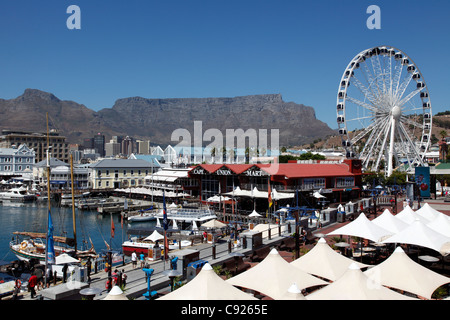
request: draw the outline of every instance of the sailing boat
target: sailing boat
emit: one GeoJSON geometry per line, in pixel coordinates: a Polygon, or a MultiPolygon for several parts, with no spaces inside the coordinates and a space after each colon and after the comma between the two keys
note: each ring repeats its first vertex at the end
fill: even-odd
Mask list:
{"type": "MultiPolygon", "coordinates": [[[[54,263],[55,257],[63,253],[80,258],[95,257],[99,256],[96,253],[91,239],[90,238],[91,247],[89,250],[81,251],[77,251],[76,234],[76,225],[74,209],[73,210],[73,218],[74,238],[63,237],[57,236],[53,236],[53,226],[51,218],[50,176],[50,164],[49,149],[47,149],[47,177],[48,211],[48,229],[47,233],[29,232],[25,232],[17,231],[12,233],[17,236],[16,239],[10,242],[10,249],[20,260],[29,261],[33,258],[41,264],[54,263]],[[25,236],[29,238],[19,242],[19,235],[25,236]],[[54,242],[59,243],[67,245],[65,246],[59,245],[55,245],[54,242]],[[68,248],[67,246],[72,247],[74,248],[68,248]]],[[[71,157],[72,194],[73,196],[73,161],[71,157]]],[[[47,116],[47,144],[49,147],[48,128],[48,113],[47,116]]],[[[72,206],[74,206],[74,202],[73,200],[72,206]]]]}

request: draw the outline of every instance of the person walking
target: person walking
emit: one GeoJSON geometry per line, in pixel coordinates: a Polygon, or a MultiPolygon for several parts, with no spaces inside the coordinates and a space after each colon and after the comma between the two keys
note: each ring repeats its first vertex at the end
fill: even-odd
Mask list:
{"type": "Polygon", "coordinates": [[[127,275],[128,274],[126,274],[124,269],[122,269],[122,285],[124,289],[126,285],[127,275]]]}
{"type": "Polygon", "coordinates": [[[131,254],[131,259],[133,268],[136,268],[137,266],[137,258],[136,251],[133,251],[132,256],[131,254]]]}
{"type": "Polygon", "coordinates": [[[38,280],[36,275],[34,274],[29,278],[28,282],[28,286],[30,290],[32,299],[36,296],[36,292],[35,288],[38,280]]]}
{"type": "Polygon", "coordinates": [[[143,268],[145,264],[145,256],[142,252],[140,255],[140,264],[141,268],[143,268]]]}

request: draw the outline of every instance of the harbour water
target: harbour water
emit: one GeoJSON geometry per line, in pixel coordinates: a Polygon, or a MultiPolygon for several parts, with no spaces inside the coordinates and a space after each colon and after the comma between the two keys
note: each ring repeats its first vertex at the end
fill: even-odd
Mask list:
{"type": "MultiPolygon", "coordinates": [[[[0,204],[0,260],[7,261],[12,261],[17,259],[15,255],[9,250],[9,244],[14,236],[12,232],[16,231],[47,232],[47,222],[48,206],[47,202],[19,203],[6,201],[0,204]]],[[[127,230],[131,225],[125,219],[122,227],[120,214],[113,214],[112,217],[115,229],[115,233],[114,238],[111,238],[111,218],[110,214],[102,215],[97,213],[97,211],[79,210],[75,207],[77,241],[79,249],[90,248],[89,238],[91,239],[97,252],[100,253],[107,248],[105,242],[111,245],[112,249],[121,250],[121,244],[127,237],[127,230]]],[[[53,203],[51,209],[52,219],[54,227],[54,236],[62,236],[73,237],[73,229],[72,208],[63,206],[53,203]]],[[[155,221],[134,223],[133,226],[138,226],[143,228],[147,228],[155,226],[155,221]]]]}

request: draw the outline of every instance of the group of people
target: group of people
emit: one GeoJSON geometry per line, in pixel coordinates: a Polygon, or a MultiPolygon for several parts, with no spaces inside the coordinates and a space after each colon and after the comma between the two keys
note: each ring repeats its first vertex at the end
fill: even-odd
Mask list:
{"type": "Polygon", "coordinates": [[[31,296],[31,298],[34,298],[37,294],[36,290],[40,290],[45,288],[45,287],[49,288],[51,283],[54,279],[54,276],[52,272],[51,266],[49,266],[46,271],[45,274],[45,279],[44,276],[44,271],[40,268],[33,268],[31,277],[29,278],[28,283],[28,288],[30,292],[31,296]]]}
{"type": "MultiPolygon", "coordinates": [[[[133,268],[136,268],[137,266],[138,257],[136,251],[133,251],[132,255],[131,253],[131,259],[133,268]]],[[[140,265],[141,268],[144,268],[145,264],[145,257],[144,253],[140,253],[139,257],[140,265]]]]}

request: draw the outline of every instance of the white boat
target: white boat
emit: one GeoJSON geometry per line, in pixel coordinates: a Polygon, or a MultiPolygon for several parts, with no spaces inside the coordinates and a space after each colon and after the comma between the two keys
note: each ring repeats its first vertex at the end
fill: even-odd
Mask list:
{"type": "Polygon", "coordinates": [[[158,211],[153,208],[153,206],[150,207],[150,208],[132,212],[130,212],[129,211],[127,220],[130,222],[143,222],[156,220],[156,216],[158,211]]]}
{"type": "Polygon", "coordinates": [[[29,193],[26,188],[21,187],[19,188],[13,188],[9,190],[1,192],[0,193],[0,199],[2,200],[13,201],[26,202],[30,202],[36,200],[36,195],[29,193]]]}
{"type": "MultiPolygon", "coordinates": [[[[167,211],[167,219],[177,221],[175,222],[183,221],[192,223],[193,221],[201,223],[218,218],[212,209],[206,208],[168,208],[167,211]]],[[[157,219],[163,219],[163,211],[160,211],[156,216],[157,219]]]]}

